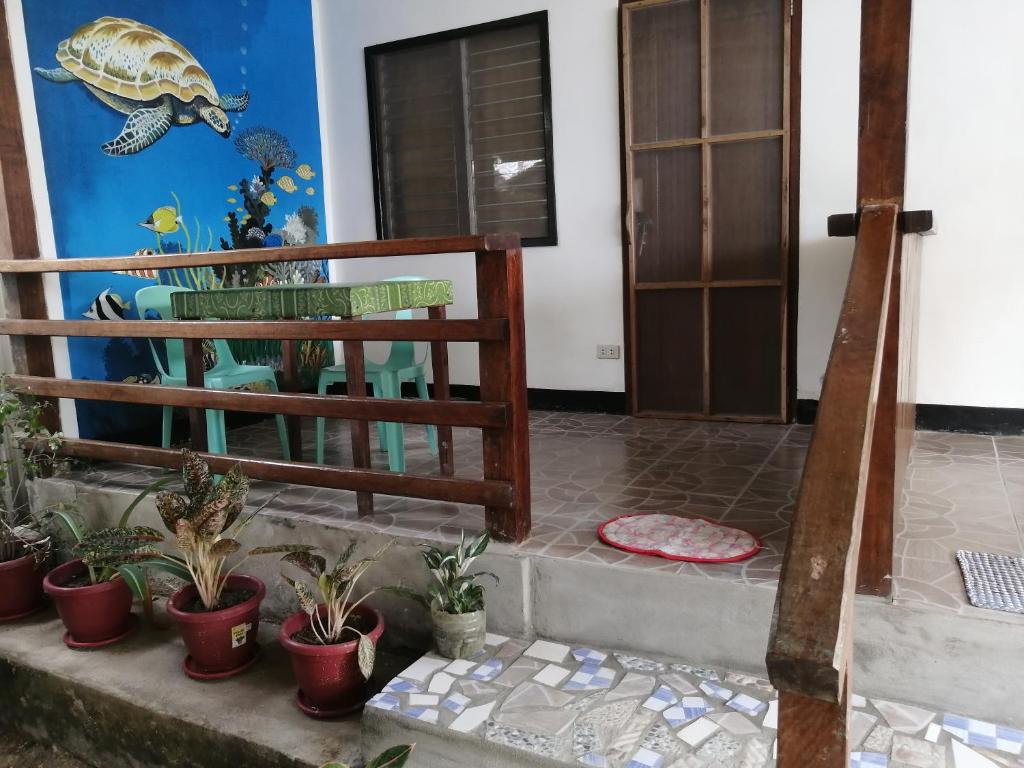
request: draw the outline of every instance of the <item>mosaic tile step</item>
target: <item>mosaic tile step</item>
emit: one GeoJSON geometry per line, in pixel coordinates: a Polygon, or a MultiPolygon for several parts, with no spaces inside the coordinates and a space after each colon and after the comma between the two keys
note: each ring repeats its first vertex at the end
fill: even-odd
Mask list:
{"type": "MultiPolygon", "coordinates": [[[[451,766],[493,765],[481,757],[495,744],[528,765],[606,768],[772,768],[777,750],[778,696],[768,681],[756,676],[542,640],[532,642],[489,635],[486,649],[475,659],[453,662],[428,654],[413,664],[369,702],[363,718],[383,718],[408,731],[410,741],[429,734],[441,738],[451,766]]],[[[1024,731],[945,712],[853,694],[850,726],[851,768],[1024,768],[1024,731]]]]}

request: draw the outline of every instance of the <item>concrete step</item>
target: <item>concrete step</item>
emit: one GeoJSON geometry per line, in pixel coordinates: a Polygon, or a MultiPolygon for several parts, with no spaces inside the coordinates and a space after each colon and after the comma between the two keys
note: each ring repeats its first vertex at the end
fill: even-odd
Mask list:
{"type": "MultiPolygon", "coordinates": [[[[114,768],[317,768],[332,759],[361,765],[359,716],[323,723],[300,714],[293,701],[295,687],[287,654],[276,644],[276,625],[261,623],[261,658],[254,667],[235,678],[209,684],[187,679],[180,668],[186,652],[176,630],[142,627],[134,636],[104,649],[86,652],[69,650],[62,642],[63,626],[51,608],[43,614],[0,627],[0,729],[23,732],[38,742],[53,744],[95,766],[114,768]]],[[[407,661],[383,653],[378,663],[379,686],[407,661]]]]}
{"type": "MultiPolygon", "coordinates": [[[[365,710],[363,736],[366,755],[393,743],[417,742],[410,768],[562,768],[581,765],[596,768],[769,768],[775,765],[778,707],[777,694],[766,679],[750,674],[547,641],[527,641],[491,636],[484,652],[470,662],[453,662],[428,653],[392,680],[365,710]]],[[[851,702],[851,766],[919,766],[923,768],[1024,768],[1024,731],[886,699],[854,695],[851,702]]]]}

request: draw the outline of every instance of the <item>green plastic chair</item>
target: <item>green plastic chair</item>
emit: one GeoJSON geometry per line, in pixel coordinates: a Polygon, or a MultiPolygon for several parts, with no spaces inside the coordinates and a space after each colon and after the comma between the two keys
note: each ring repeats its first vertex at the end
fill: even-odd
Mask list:
{"type": "MultiPolygon", "coordinates": [[[[410,341],[393,341],[386,361],[380,364],[370,360],[365,360],[365,377],[367,384],[372,386],[374,398],[401,399],[401,386],[403,382],[415,382],[418,398],[428,400],[429,396],[425,374],[426,352],[420,360],[416,360],[415,343],[410,341]]],[[[387,451],[390,471],[404,472],[406,466],[404,446],[404,423],[377,422],[381,450],[387,451]]],[[[330,384],[347,382],[344,364],[321,368],[318,381],[318,393],[323,395],[330,384]]],[[[318,417],[316,423],[316,460],[318,464],[324,464],[325,438],[325,418],[318,417]]],[[[431,454],[436,456],[438,451],[436,429],[433,425],[425,425],[426,436],[431,454]]],[[[409,308],[395,313],[395,320],[412,319],[413,313],[409,308]]],[[[404,276],[387,279],[391,282],[428,279],[415,276],[404,276]]]]}
{"type": "MultiPolygon", "coordinates": [[[[271,391],[278,392],[275,375],[271,366],[240,365],[234,358],[225,339],[213,339],[217,360],[215,366],[204,374],[204,387],[225,390],[252,383],[266,382],[271,391]]],[[[186,366],[183,339],[162,339],[167,359],[167,370],[152,337],[149,342],[154,361],[161,378],[161,383],[174,386],[186,386],[186,366]]],[[[156,285],[141,289],[135,293],[136,308],[140,318],[145,320],[150,312],[161,319],[172,319],[171,294],[185,289],[169,286],[156,285]]],[[[208,452],[222,454],[227,452],[224,414],[223,410],[207,410],[208,452]]],[[[166,404],[163,408],[161,446],[170,448],[173,407],[166,404]]],[[[276,415],[277,427],[284,458],[291,459],[284,416],[276,415]]]]}

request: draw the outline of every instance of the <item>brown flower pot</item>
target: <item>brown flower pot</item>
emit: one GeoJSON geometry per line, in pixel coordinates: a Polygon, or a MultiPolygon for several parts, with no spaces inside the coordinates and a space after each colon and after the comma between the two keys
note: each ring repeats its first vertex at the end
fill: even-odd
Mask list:
{"type": "Polygon", "coordinates": [[[32,553],[13,560],[0,563],[0,621],[9,621],[29,615],[41,607],[43,596],[43,581],[46,571],[46,564],[37,562],[32,553]]]}
{"type": "Polygon", "coordinates": [[[174,593],[167,606],[167,612],[178,625],[189,654],[184,663],[186,673],[196,679],[211,679],[230,676],[246,669],[255,659],[258,648],[257,641],[260,604],[267,592],[264,583],[255,577],[243,575],[233,575],[228,578],[226,588],[250,590],[256,593],[244,602],[221,610],[193,612],[183,610],[198,594],[194,584],[188,584],[174,593]]]}
{"type": "Polygon", "coordinates": [[[87,572],[87,566],[80,560],[73,560],[57,567],[48,573],[43,582],[44,590],[54,601],[61,618],[68,631],[65,641],[73,647],[96,647],[124,637],[133,627],[131,609],[133,597],[130,589],[123,579],[118,578],[104,583],[78,587],[65,586],[72,579],[87,572]]]}
{"type": "MultiPolygon", "coordinates": [[[[280,627],[279,644],[288,651],[291,657],[293,672],[299,687],[296,701],[303,712],[313,717],[332,717],[359,709],[367,700],[367,682],[358,667],[358,640],[330,645],[309,644],[296,641],[291,637],[309,626],[310,617],[303,612],[297,612],[286,619],[280,627]]],[[[376,645],[384,630],[384,619],[377,610],[361,604],[354,612],[376,623],[367,636],[376,645]]],[[[322,616],[325,606],[320,606],[322,616]]]]}

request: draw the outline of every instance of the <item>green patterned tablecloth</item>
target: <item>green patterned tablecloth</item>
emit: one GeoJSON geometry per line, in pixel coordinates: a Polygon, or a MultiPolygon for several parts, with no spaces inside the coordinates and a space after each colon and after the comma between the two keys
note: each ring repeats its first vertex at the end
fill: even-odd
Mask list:
{"type": "Polygon", "coordinates": [[[430,280],[388,281],[363,284],[302,284],[262,287],[175,292],[172,296],[173,315],[180,319],[266,320],[303,318],[327,316],[350,317],[415,308],[453,304],[453,286],[451,280],[430,280]]]}

